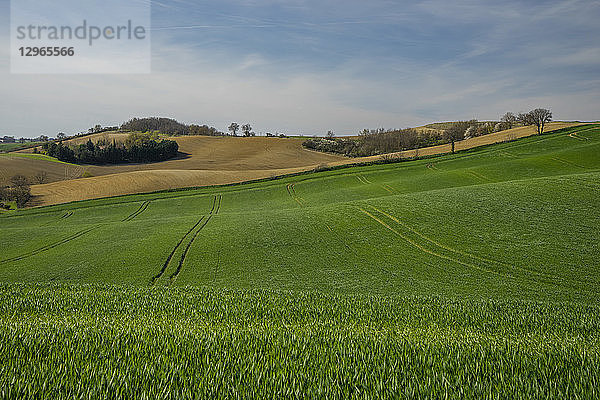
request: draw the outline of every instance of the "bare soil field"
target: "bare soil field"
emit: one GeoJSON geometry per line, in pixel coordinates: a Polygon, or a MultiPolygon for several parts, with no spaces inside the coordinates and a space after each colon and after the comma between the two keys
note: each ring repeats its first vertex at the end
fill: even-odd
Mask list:
{"type": "Polygon", "coordinates": [[[134,171],[96,177],[54,182],[47,184],[32,186],[33,206],[56,204],[74,201],[106,197],[129,194],[188,187],[204,186],[236,183],[298,172],[308,169],[305,166],[296,168],[265,170],[225,171],[205,170],[162,170],[134,171]]]}
{"type": "MultiPolygon", "coordinates": [[[[19,173],[31,176],[41,169],[48,171],[49,183],[31,186],[35,206],[47,205],[87,199],[178,188],[236,183],[313,169],[318,166],[333,166],[373,161],[383,156],[374,156],[351,159],[341,156],[310,151],[302,148],[302,138],[225,137],[187,136],[172,138],[178,142],[182,156],[176,159],[157,163],[108,166],[87,166],[79,167],[39,160],[16,157],[0,158],[0,179],[19,173]],[[76,179],[85,171],[89,172],[93,177],[76,179]]],[[[457,151],[532,135],[536,133],[535,127],[521,127],[455,143],[457,151]]],[[[418,149],[418,156],[448,153],[451,149],[450,144],[418,149]]],[[[554,122],[547,127],[547,131],[578,125],[574,123],[554,122]]],[[[415,149],[392,154],[392,156],[405,158],[416,156],[415,149]]],[[[107,134],[98,134],[99,138],[107,134]]]]}

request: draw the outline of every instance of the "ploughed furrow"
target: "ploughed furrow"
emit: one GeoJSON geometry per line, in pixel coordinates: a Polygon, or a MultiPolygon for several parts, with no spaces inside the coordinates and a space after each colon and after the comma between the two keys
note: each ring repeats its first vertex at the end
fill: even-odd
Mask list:
{"type": "Polygon", "coordinates": [[[2,260],[0,260],[0,264],[9,262],[18,261],[41,253],[47,251],[76,239],[90,232],[98,227],[98,225],[90,228],[87,228],[76,233],[59,241],[53,243],[39,248],[23,254],[19,256],[14,257],[2,260]]]}
{"type": "Polygon", "coordinates": [[[132,220],[142,213],[148,208],[150,201],[144,201],[136,211],[121,221],[124,222],[130,221],[132,220]]]}
{"type": "Polygon", "coordinates": [[[219,195],[214,198],[213,202],[213,206],[208,216],[195,232],[192,236],[191,239],[185,248],[181,256],[177,269],[171,274],[169,278],[171,283],[175,280],[181,271],[185,262],[185,260],[190,249],[196,238],[205,226],[209,223],[213,216],[218,214],[220,210],[222,197],[223,196],[219,195]]]}

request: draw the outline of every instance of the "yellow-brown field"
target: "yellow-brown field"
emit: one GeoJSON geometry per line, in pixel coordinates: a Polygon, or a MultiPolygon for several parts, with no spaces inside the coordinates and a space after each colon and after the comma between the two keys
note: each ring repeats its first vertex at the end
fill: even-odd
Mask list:
{"type": "MultiPolygon", "coordinates": [[[[342,156],[321,153],[304,149],[301,138],[224,137],[188,136],[172,138],[178,142],[183,156],[169,161],[146,164],[134,164],[110,166],[76,166],[36,159],[6,155],[0,156],[0,179],[5,181],[11,176],[18,173],[31,176],[42,170],[48,173],[48,183],[31,186],[35,205],[47,205],[94,198],[188,187],[234,183],[314,169],[318,166],[333,166],[373,161],[383,156],[375,156],[350,159],[342,156]],[[80,178],[87,171],[92,177],[80,178]]],[[[457,151],[532,135],[536,133],[535,127],[521,127],[455,143],[457,151]]],[[[442,145],[417,150],[419,156],[440,154],[450,152],[450,145],[442,145]]],[[[123,140],[126,134],[110,134],[104,133],[91,136],[92,140],[107,138],[111,140],[123,140]]],[[[578,125],[573,123],[555,122],[548,126],[547,131],[578,125]]],[[[412,157],[416,155],[415,149],[392,154],[398,157],[412,157]]],[[[86,137],[74,139],[75,143],[87,141],[86,137]]]]}

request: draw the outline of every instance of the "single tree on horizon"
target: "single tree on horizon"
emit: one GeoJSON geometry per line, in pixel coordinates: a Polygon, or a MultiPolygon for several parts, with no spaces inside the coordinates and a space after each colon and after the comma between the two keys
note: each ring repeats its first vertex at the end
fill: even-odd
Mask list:
{"type": "Polygon", "coordinates": [[[228,129],[232,134],[233,136],[237,136],[237,131],[238,131],[240,127],[238,123],[232,122],[228,128],[228,129]]]}
{"type": "Polygon", "coordinates": [[[251,125],[247,123],[248,124],[245,124],[241,127],[242,131],[245,134],[243,135],[247,137],[251,136],[252,129],[251,125]]]}

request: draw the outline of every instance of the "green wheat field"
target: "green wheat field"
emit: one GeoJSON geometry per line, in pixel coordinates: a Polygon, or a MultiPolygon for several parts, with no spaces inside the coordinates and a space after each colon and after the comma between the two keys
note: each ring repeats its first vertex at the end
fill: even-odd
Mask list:
{"type": "Polygon", "coordinates": [[[116,197],[0,214],[0,398],[347,398],[588,399],[600,397],[600,131],[599,125],[586,125],[435,158],[320,172],[249,184],[116,197]]]}

